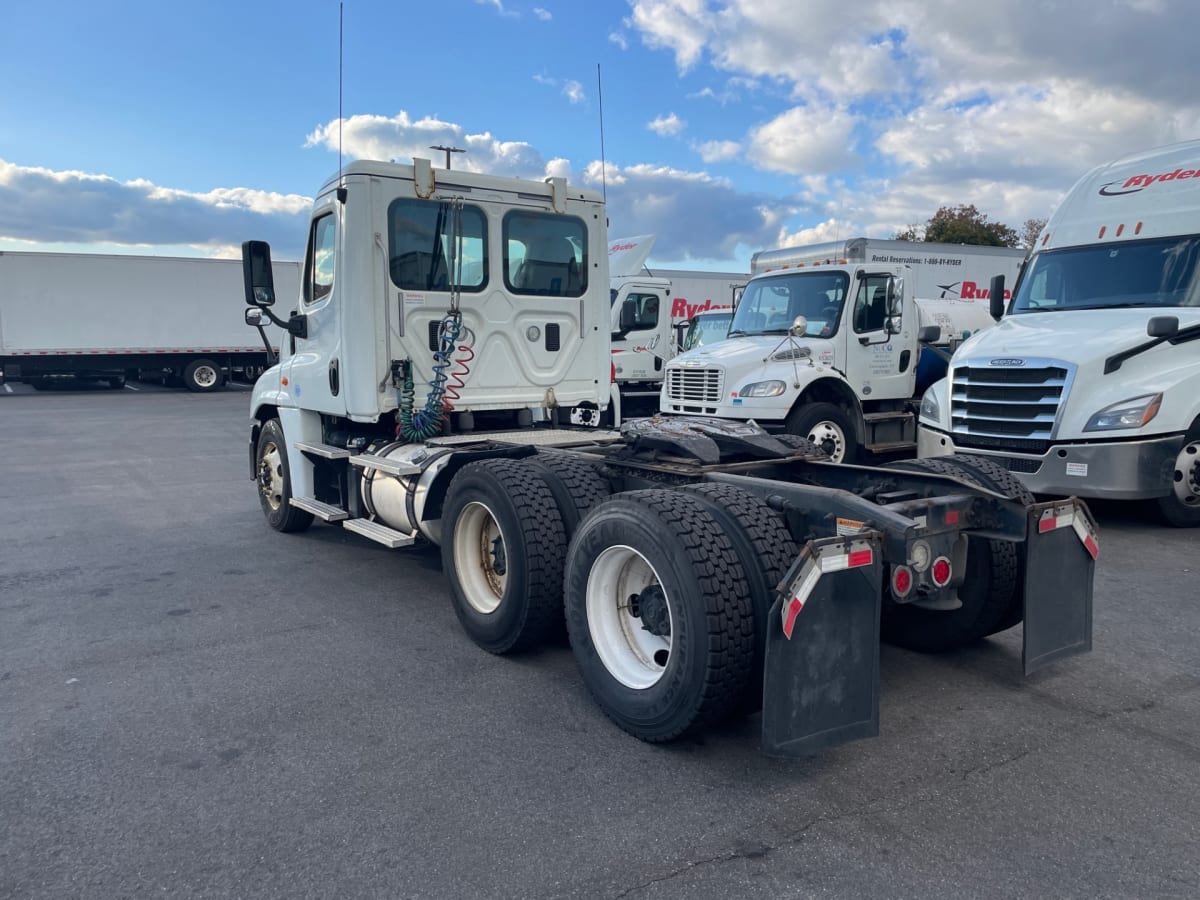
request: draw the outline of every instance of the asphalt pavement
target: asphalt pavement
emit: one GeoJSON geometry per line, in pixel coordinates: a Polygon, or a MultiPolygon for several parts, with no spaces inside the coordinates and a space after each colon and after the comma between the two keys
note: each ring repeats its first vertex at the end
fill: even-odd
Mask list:
{"type": "Polygon", "coordinates": [[[881,735],[803,760],[774,760],[760,753],[756,717],[674,746],[644,745],[615,728],[589,699],[566,643],[512,659],[477,650],[457,626],[436,549],[388,550],[330,524],[283,536],[265,526],[248,472],[246,389],[199,395],[153,385],[35,392],[18,383],[0,394],[0,897],[728,898],[733,897],[1193,897],[1200,894],[1200,534],[1163,527],[1141,506],[1096,505],[1102,536],[1095,597],[1095,650],[1026,679],[1020,673],[1020,629],[937,658],[883,648],[881,735]]]}

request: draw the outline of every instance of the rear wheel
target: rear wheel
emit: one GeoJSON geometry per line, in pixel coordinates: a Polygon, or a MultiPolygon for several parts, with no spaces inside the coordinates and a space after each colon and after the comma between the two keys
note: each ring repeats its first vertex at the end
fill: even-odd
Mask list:
{"type": "Polygon", "coordinates": [[[849,417],[842,408],[831,403],[813,403],[800,406],[789,415],[786,425],[787,432],[808,440],[828,456],[831,461],[837,463],[854,463],[858,457],[859,450],[854,427],[849,417]]]}
{"type": "Polygon", "coordinates": [[[1175,461],[1172,490],[1170,494],[1157,500],[1159,511],[1168,523],[1177,527],[1200,527],[1200,435],[1194,429],[1187,437],[1175,461]]]}
{"type": "Polygon", "coordinates": [[[666,741],[722,720],[738,708],[751,674],[754,651],[754,627],[744,570],[729,540],[701,497],[683,491],[647,490],[621,494],[599,505],[581,524],[568,551],[565,607],[572,646],[585,684],[604,712],[621,728],[645,741],[666,741]]]}
{"type": "Polygon", "coordinates": [[[755,495],[730,485],[709,483],[686,488],[704,501],[709,511],[729,537],[747,577],[752,618],[754,625],[754,653],[750,678],[742,703],[747,711],[761,709],[768,615],[776,597],[776,590],[798,555],[798,549],[782,516],[755,495]]]}
{"type": "Polygon", "coordinates": [[[224,384],[224,377],[220,367],[217,363],[210,359],[203,358],[190,361],[183,371],[183,381],[186,388],[194,392],[210,392],[218,390],[224,384]]]}
{"type": "Polygon", "coordinates": [[[292,490],[290,480],[290,472],[283,429],[278,419],[272,419],[264,423],[260,432],[256,452],[256,469],[260,503],[269,525],[277,531],[286,532],[297,532],[308,528],[313,522],[313,515],[290,504],[292,490]]]}
{"type": "Polygon", "coordinates": [[[490,459],[467,464],[454,477],[447,494],[442,519],[441,561],[450,583],[453,607],[466,633],[482,648],[496,654],[532,649],[562,624],[562,585],[566,540],[561,513],[542,473],[522,460],[490,459]]]}
{"type": "MultiPolygon", "coordinates": [[[[882,611],[881,636],[889,642],[919,652],[942,652],[972,643],[986,636],[1018,624],[1023,619],[1023,598],[1019,582],[1019,563],[1015,546],[1011,542],[968,536],[964,578],[957,591],[960,607],[953,610],[934,610],[911,604],[900,604],[886,596],[882,611]]],[[[976,470],[951,458],[908,460],[890,464],[887,468],[955,477],[986,489],[993,489],[976,470]]]]}
{"type": "Polygon", "coordinates": [[[595,467],[561,452],[544,452],[529,459],[530,464],[542,472],[549,488],[555,499],[562,517],[567,538],[573,534],[582,518],[597,504],[611,495],[611,486],[595,467]]]}

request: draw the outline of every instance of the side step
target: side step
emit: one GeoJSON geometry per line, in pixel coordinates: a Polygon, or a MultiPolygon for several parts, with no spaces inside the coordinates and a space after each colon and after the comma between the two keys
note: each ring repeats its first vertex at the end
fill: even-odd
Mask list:
{"type": "Polygon", "coordinates": [[[350,464],[360,468],[376,470],[393,476],[410,475],[417,475],[421,473],[421,468],[407,463],[390,460],[373,454],[363,453],[348,457],[350,464]]]}
{"type": "Polygon", "coordinates": [[[336,522],[345,520],[349,517],[347,511],[339,507],[319,501],[313,498],[292,496],[290,500],[291,505],[306,511],[327,522],[336,522]]]}
{"type": "Polygon", "coordinates": [[[415,535],[409,535],[390,528],[377,522],[362,518],[356,518],[343,521],[343,529],[355,532],[392,549],[411,545],[415,543],[415,535]]]}
{"type": "Polygon", "coordinates": [[[332,445],[301,442],[297,441],[292,445],[302,452],[307,453],[327,459],[344,459],[350,457],[350,452],[344,448],[337,447],[332,445]]]}

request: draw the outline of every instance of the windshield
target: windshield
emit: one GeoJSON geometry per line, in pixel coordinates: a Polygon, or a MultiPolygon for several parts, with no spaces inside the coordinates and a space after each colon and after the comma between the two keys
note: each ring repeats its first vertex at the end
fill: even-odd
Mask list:
{"type": "Polygon", "coordinates": [[[1200,307],[1200,235],[1050,250],[1036,255],[1022,280],[1012,307],[1012,313],[1087,309],[1142,307],[1200,307]]]}
{"type": "Polygon", "coordinates": [[[848,285],[848,276],[845,272],[831,271],[790,274],[750,280],[736,311],[728,336],[764,334],[786,334],[796,316],[804,316],[808,322],[806,337],[829,337],[836,333],[848,285]]]}
{"type": "Polygon", "coordinates": [[[701,346],[708,345],[725,339],[727,335],[733,315],[732,311],[721,314],[706,314],[695,317],[690,323],[683,350],[691,350],[701,346]]]}

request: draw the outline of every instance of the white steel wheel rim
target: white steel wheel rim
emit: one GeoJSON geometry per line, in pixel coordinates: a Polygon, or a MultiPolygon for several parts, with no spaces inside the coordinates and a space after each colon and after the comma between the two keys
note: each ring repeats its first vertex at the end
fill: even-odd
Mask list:
{"type": "Polygon", "coordinates": [[[476,611],[485,615],[494,613],[501,604],[507,583],[507,564],[502,572],[497,570],[495,551],[497,547],[507,550],[502,532],[494,514],[484,503],[473,501],[465,506],[454,529],[453,542],[455,568],[467,602],[476,611]]]}
{"type": "Polygon", "coordinates": [[[606,548],[594,561],[587,582],[585,601],[589,634],[596,651],[607,671],[624,686],[637,690],[649,689],[663,677],[672,651],[673,618],[667,601],[668,636],[653,635],[644,628],[642,620],[631,612],[630,598],[652,585],[662,585],[653,567],[641,553],[623,544],[606,548]]]}
{"type": "Polygon", "coordinates": [[[1200,441],[1192,441],[1184,446],[1178,455],[1175,466],[1173,491],[1176,497],[1183,505],[1193,508],[1200,508],[1200,441]]]}
{"type": "Polygon", "coordinates": [[[278,510],[282,504],[283,498],[283,483],[282,458],[277,445],[272,441],[265,445],[260,460],[259,474],[260,490],[272,510],[278,510]]]}
{"type": "Polygon", "coordinates": [[[210,366],[205,365],[196,367],[193,371],[193,379],[196,384],[203,387],[210,387],[216,384],[217,376],[215,369],[210,366]]]}
{"type": "Polygon", "coordinates": [[[842,429],[832,421],[820,421],[811,426],[806,437],[820,449],[826,452],[832,462],[839,463],[844,460],[846,448],[846,440],[842,429]],[[833,445],[831,451],[827,446],[827,442],[833,445]]]}

